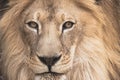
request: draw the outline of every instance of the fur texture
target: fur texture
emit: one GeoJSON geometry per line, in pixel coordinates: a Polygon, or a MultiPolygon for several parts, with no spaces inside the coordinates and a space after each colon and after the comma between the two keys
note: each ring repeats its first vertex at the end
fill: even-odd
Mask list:
{"type": "Polygon", "coordinates": [[[1,54],[1,60],[2,67],[1,65],[2,74],[5,80],[120,80],[120,39],[119,10],[119,0],[48,0],[23,0],[9,0],[9,8],[1,18],[0,23],[0,41],[2,53],[1,54]],[[59,74],[43,73],[48,72],[48,68],[38,59],[38,57],[45,56],[50,57],[57,55],[61,55],[61,59],[53,66],[51,70],[57,73],[61,73],[59,74]],[[74,23],[73,28],[64,30],[64,32],[61,26],[66,21],[73,21],[74,23]],[[33,21],[37,22],[39,26],[37,30],[29,27],[26,23],[30,22],[28,21],[33,21]]]}

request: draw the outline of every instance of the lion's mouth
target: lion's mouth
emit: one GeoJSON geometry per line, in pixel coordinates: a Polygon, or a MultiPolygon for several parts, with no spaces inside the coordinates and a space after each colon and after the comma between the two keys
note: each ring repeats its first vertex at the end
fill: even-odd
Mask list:
{"type": "Polygon", "coordinates": [[[65,74],[63,73],[51,72],[45,72],[43,73],[38,73],[35,75],[46,75],[57,76],[61,76],[65,74]]]}

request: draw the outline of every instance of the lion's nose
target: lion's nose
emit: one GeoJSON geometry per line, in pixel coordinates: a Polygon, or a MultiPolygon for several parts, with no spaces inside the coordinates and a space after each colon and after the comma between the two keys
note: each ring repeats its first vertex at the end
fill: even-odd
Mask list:
{"type": "Polygon", "coordinates": [[[39,57],[40,61],[44,64],[48,66],[49,70],[51,69],[51,65],[52,66],[60,60],[61,56],[62,55],[58,56],[48,57],[39,57]]]}

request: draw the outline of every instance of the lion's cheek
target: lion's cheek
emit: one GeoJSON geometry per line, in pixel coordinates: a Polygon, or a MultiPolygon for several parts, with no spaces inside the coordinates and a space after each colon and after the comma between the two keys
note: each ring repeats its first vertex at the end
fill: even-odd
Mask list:
{"type": "Polygon", "coordinates": [[[38,57],[33,57],[29,59],[28,59],[27,63],[29,68],[36,74],[41,73],[47,72],[48,70],[47,65],[46,67],[43,63],[39,63],[41,62],[36,58],[38,57]]]}

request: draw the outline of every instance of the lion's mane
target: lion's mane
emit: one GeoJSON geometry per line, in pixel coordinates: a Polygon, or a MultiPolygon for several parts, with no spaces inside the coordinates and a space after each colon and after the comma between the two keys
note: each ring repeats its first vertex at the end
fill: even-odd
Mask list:
{"type": "MultiPolygon", "coordinates": [[[[77,54],[78,55],[73,58],[76,58],[73,65],[73,70],[67,74],[67,76],[68,80],[120,80],[120,35],[119,14],[118,10],[120,9],[118,6],[119,6],[119,0],[95,0],[98,2],[94,3],[101,8],[96,8],[92,5],[90,5],[89,0],[76,0],[77,3],[84,3],[87,5],[82,5],[80,6],[85,6],[85,9],[87,9],[101,22],[101,26],[96,27],[100,30],[94,34],[92,34],[92,35],[86,32],[86,35],[83,34],[84,38],[84,41],[82,41],[80,46],[78,46],[77,54]],[[99,29],[99,27],[103,27],[101,28],[99,29]]],[[[18,0],[18,2],[13,0],[11,0],[9,4],[9,8],[8,9],[4,15],[2,15],[2,19],[0,21],[0,44],[2,45],[1,49],[2,49],[1,57],[2,61],[1,64],[2,64],[1,68],[3,76],[6,80],[33,80],[34,76],[32,70],[28,68],[27,60],[27,51],[26,45],[22,40],[21,33],[22,33],[19,27],[17,26],[23,25],[20,23],[21,19],[21,13],[33,2],[29,0],[23,0],[25,1],[18,0]]]]}

